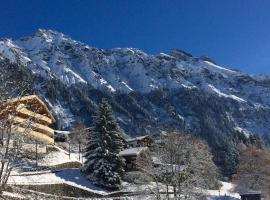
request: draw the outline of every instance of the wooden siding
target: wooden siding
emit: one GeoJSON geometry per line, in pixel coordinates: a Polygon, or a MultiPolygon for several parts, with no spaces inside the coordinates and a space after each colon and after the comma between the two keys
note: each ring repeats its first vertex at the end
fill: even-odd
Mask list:
{"type": "Polygon", "coordinates": [[[20,105],[18,108],[17,112],[20,114],[25,115],[29,117],[35,118],[37,120],[45,124],[46,125],[52,124],[53,121],[51,121],[53,120],[43,115],[41,115],[37,113],[31,111],[23,107],[23,105],[20,105]]]}
{"type": "Polygon", "coordinates": [[[54,139],[42,133],[36,131],[28,130],[22,127],[14,126],[13,125],[12,129],[14,132],[28,135],[31,137],[33,137],[42,141],[46,141],[47,143],[52,144],[54,143],[54,139]]]}
{"type": "Polygon", "coordinates": [[[30,125],[30,127],[34,130],[45,134],[49,136],[53,137],[54,134],[54,130],[47,126],[37,123],[33,122],[35,121],[30,121],[30,122],[26,119],[24,119],[20,117],[14,116],[16,117],[12,117],[12,121],[13,119],[14,123],[19,124],[17,125],[23,127],[26,125],[24,124],[29,125],[30,125]]]}
{"type": "Polygon", "coordinates": [[[35,95],[31,95],[29,96],[25,96],[23,97],[10,99],[2,103],[3,105],[7,105],[15,107],[20,104],[30,105],[30,107],[33,108],[29,110],[34,111],[36,112],[38,109],[38,113],[42,115],[44,115],[51,119],[53,124],[56,120],[55,119],[44,102],[37,96],[35,95]],[[35,110],[32,110],[33,109],[35,110]]]}

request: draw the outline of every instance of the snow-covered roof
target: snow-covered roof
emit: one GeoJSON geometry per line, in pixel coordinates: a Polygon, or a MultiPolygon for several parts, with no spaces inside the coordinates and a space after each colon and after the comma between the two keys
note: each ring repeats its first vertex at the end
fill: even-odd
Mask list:
{"type": "Polygon", "coordinates": [[[147,147],[137,147],[135,148],[130,148],[122,150],[119,154],[121,156],[135,156],[139,155],[142,151],[144,151],[148,149],[147,147]]]}
{"type": "Polygon", "coordinates": [[[58,130],[54,130],[54,132],[58,134],[62,134],[66,135],[70,134],[70,131],[64,131],[58,130]]]}
{"type": "Polygon", "coordinates": [[[143,136],[132,138],[126,140],[127,142],[131,142],[141,140],[146,138],[150,136],[148,135],[144,135],[146,136],[143,136]]]}

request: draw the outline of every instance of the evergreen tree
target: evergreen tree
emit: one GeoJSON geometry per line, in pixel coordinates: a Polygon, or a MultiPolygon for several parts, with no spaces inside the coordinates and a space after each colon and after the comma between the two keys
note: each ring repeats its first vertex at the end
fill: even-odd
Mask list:
{"type": "Polygon", "coordinates": [[[86,160],[84,164],[83,171],[92,182],[97,185],[112,189],[118,189],[121,184],[121,178],[124,171],[123,167],[124,163],[123,159],[118,155],[120,151],[123,147],[122,139],[120,135],[120,130],[118,125],[115,119],[114,119],[111,107],[106,100],[103,99],[100,105],[96,115],[94,119],[93,126],[90,130],[89,134],[90,134],[85,156],[86,160]]]}

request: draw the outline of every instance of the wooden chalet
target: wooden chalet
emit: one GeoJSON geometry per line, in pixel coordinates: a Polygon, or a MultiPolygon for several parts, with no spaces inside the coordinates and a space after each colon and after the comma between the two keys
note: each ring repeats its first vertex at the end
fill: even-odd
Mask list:
{"type": "Polygon", "coordinates": [[[18,98],[10,99],[6,101],[0,103],[0,120],[3,121],[9,120],[11,126],[12,132],[20,134],[26,134],[30,136],[30,137],[39,141],[51,144],[54,143],[54,130],[48,126],[56,121],[55,119],[44,102],[36,95],[32,95],[30,96],[26,96],[18,98]]]}
{"type": "Polygon", "coordinates": [[[125,159],[126,163],[126,169],[129,170],[135,170],[137,169],[136,165],[136,161],[138,157],[143,155],[147,150],[148,152],[148,147],[138,147],[134,148],[130,148],[122,150],[119,154],[121,156],[125,159]]]}
{"type": "Polygon", "coordinates": [[[149,135],[144,135],[146,136],[142,136],[133,138],[126,139],[126,141],[130,147],[149,147],[153,144],[153,140],[152,139],[149,135]]]}

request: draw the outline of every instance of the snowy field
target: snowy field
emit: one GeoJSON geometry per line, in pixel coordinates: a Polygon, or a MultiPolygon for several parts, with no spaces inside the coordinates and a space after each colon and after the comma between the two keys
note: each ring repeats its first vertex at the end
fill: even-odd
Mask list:
{"type": "Polygon", "coordinates": [[[39,162],[41,165],[48,166],[52,166],[61,164],[69,162],[78,161],[76,162],[81,162],[83,161],[79,160],[79,154],[77,153],[71,152],[70,158],[68,152],[60,148],[55,146],[58,150],[59,151],[55,151],[48,154],[39,162]]]}
{"type": "MultiPolygon", "coordinates": [[[[81,172],[79,168],[65,168],[67,169],[55,170],[40,170],[36,171],[32,170],[31,171],[15,170],[12,173],[7,183],[12,186],[31,186],[59,184],[64,184],[87,191],[94,194],[105,196],[112,194],[110,192],[95,186],[85,178],[81,172]]],[[[60,149],[62,148],[57,148],[57,151],[50,152],[38,162],[40,166],[53,166],[66,163],[73,162],[80,162],[79,157],[77,153],[71,153],[70,159],[67,151],[60,149]]],[[[132,200],[131,199],[137,200],[142,199],[155,199],[154,195],[149,195],[156,187],[155,183],[139,184],[141,185],[124,182],[121,192],[127,193],[144,194],[130,197],[124,197],[120,199],[132,200]]],[[[233,200],[240,199],[239,195],[233,192],[233,184],[225,182],[221,182],[222,184],[220,191],[216,190],[211,190],[205,191],[206,200],[233,200]]],[[[5,196],[18,196],[17,199],[26,199],[18,194],[14,194],[6,191],[5,196]]],[[[163,188],[161,185],[161,191],[166,192],[165,185],[163,188]]],[[[103,198],[108,200],[111,198],[103,198]]],[[[29,164],[29,169],[31,166],[29,164]]]]}
{"type": "Polygon", "coordinates": [[[232,200],[241,199],[239,194],[234,192],[233,193],[234,187],[235,186],[231,183],[225,182],[221,182],[222,184],[222,186],[220,190],[208,190],[209,197],[207,197],[207,200],[232,200]]]}
{"type": "MultiPolygon", "coordinates": [[[[107,192],[91,184],[83,175],[78,168],[72,168],[59,170],[54,171],[50,170],[28,171],[30,172],[22,171],[17,169],[13,171],[8,181],[8,185],[38,185],[61,184],[65,184],[85,190],[93,193],[105,195],[107,192]]],[[[68,153],[60,148],[57,147],[58,151],[54,151],[49,153],[42,159],[38,161],[38,165],[43,167],[47,166],[49,167],[71,162],[81,162],[77,153],[71,153],[70,159],[68,153]]],[[[33,166],[29,164],[29,168],[33,166]]]]}
{"type": "Polygon", "coordinates": [[[79,169],[64,169],[64,170],[53,172],[48,171],[30,172],[21,173],[17,175],[12,175],[9,180],[7,184],[16,185],[37,185],[56,184],[60,184],[64,183],[72,186],[86,190],[90,192],[101,194],[107,194],[107,192],[91,184],[82,174],[79,169]]]}
{"type": "MultiPolygon", "coordinates": [[[[43,171],[33,173],[29,172],[22,173],[15,175],[11,176],[10,181],[9,179],[9,184],[14,185],[12,184],[19,185],[36,185],[57,184],[62,184],[62,183],[88,191],[97,194],[106,195],[104,196],[111,194],[107,191],[93,185],[82,175],[79,169],[66,169],[57,172],[43,171]]],[[[205,191],[206,195],[207,195],[206,200],[233,200],[240,199],[240,196],[236,193],[232,193],[233,185],[230,183],[222,182],[223,185],[220,191],[214,190],[205,191]]],[[[147,195],[151,190],[155,188],[155,183],[151,183],[146,185],[137,185],[124,182],[122,192],[141,192],[145,194],[132,197],[124,198],[127,199],[155,199],[155,197],[151,195],[147,195]]]]}

